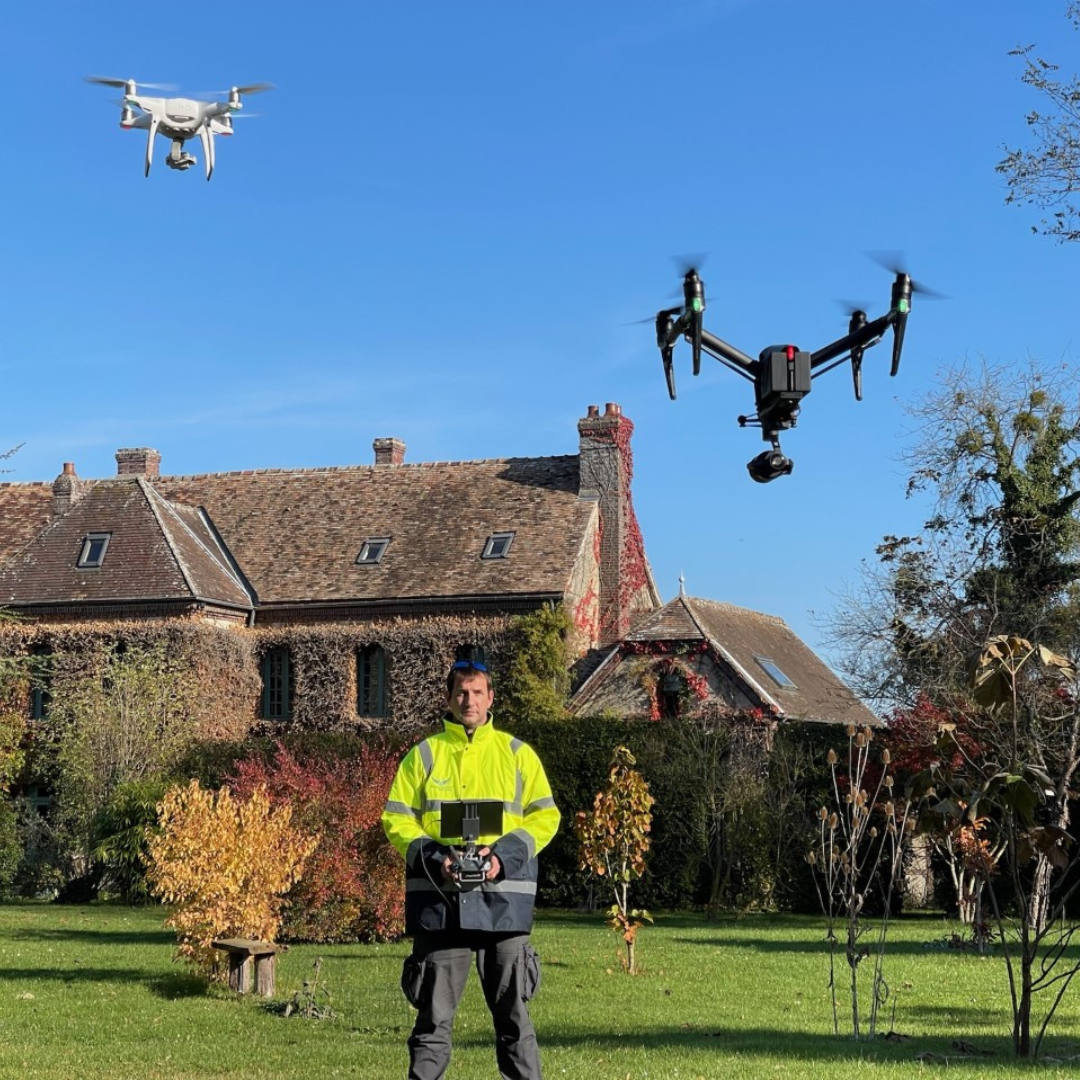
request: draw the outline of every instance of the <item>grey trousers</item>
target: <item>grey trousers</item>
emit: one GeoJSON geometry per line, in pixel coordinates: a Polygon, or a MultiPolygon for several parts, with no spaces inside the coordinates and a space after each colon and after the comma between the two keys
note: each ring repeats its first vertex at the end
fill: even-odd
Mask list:
{"type": "Polygon", "coordinates": [[[414,940],[412,957],[424,964],[423,984],[416,1022],[408,1042],[410,1057],[409,1080],[442,1080],[450,1061],[452,1024],[467,981],[474,953],[484,996],[494,1022],[497,1064],[502,1080],[542,1080],[536,1037],[525,999],[532,995],[528,987],[523,952],[529,936],[520,934],[508,935],[484,932],[449,931],[435,934],[418,934],[414,940]]]}

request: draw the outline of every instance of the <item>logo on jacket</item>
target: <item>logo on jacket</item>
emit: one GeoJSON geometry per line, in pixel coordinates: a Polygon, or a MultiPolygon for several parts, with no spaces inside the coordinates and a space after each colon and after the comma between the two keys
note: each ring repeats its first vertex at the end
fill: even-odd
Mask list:
{"type": "Polygon", "coordinates": [[[449,778],[431,778],[431,782],[435,785],[439,787],[446,787],[450,785],[451,781],[449,778]]]}

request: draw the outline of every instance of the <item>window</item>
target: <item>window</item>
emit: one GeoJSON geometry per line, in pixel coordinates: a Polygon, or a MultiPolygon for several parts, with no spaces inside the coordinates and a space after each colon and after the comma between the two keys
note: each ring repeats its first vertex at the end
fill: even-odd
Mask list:
{"type": "Polygon", "coordinates": [[[85,536],[80,554],[77,561],[77,568],[99,568],[103,563],[111,535],[111,533],[101,532],[99,533],[89,533],[85,536]]]}
{"type": "Polygon", "coordinates": [[[262,688],[261,715],[262,719],[281,720],[292,718],[292,682],[291,657],[288,649],[279,647],[268,650],[262,659],[262,688]]]}
{"type": "Polygon", "coordinates": [[[30,719],[41,720],[48,717],[51,700],[51,654],[46,646],[37,646],[32,649],[29,659],[30,691],[29,713],[30,719]]]}
{"type": "Polygon", "coordinates": [[[42,784],[34,784],[27,787],[23,795],[26,805],[34,810],[42,817],[46,816],[53,803],[53,799],[50,790],[42,784]]]}
{"type": "Polygon", "coordinates": [[[795,683],[783,672],[775,661],[766,657],[756,656],[754,658],[758,664],[770,677],[779,687],[786,689],[793,689],[797,688],[795,683]]]}
{"type": "Polygon", "coordinates": [[[386,705],[386,652],[380,645],[372,645],[357,651],[357,713],[361,716],[383,717],[388,715],[386,705]]]}
{"type": "Polygon", "coordinates": [[[481,558],[486,559],[506,558],[515,535],[515,532],[502,532],[492,534],[488,537],[481,558]]]}
{"type": "Polygon", "coordinates": [[[356,565],[377,565],[381,560],[390,542],[390,537],[369,538],[364,542],[356,559],[356,565]]]}
{"type": "Polygon", "coordinates": [[[671,671],[664,675],[660,681],[659,692],[659,704],[661,716],[667,719],[677,719],[682,713],[682,698],[685,685],[684,681],[677,672],[671,671]]]}

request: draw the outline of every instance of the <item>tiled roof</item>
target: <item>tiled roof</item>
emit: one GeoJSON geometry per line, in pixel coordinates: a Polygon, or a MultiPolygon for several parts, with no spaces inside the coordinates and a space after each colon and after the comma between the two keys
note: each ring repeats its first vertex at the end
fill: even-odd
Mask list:
{"type": "MultiPolygon", "coordinates": [[[[638,619],[625,640],[636,643],[685,641],[705,641],[751,691],[754,698],[775,706],[785,718],[835,723],[878,724],[877,718],[809,647],[781,619],[730,604],[680,595],[663,607],[638,619]],[[773,661],[794,686],[780,687],[760,664],[759,658],[773,661]]],[[[578,690],[579,711],[589,708],[587,699],[595,694],[602,680],[619,677],[618,646],[578,690]]],[[[637,678],[625,672],[622,677],[637,678]]]]}
{"type": "Polygon", "coordinates": [[[24,548],[47,524],[50,517],[52,498],[52,483],[35,483],[0,483],[0,565],[24,548]]]}
{"type": "Polygon", "coordinates": [[[577,456],[422,464],[381,465],[287,471],[268,470],[154,478],[150,483],[171,502],[204,508],[262,605],[317,601],[377,601],[455,597],[564,594],[596,512],[596,502],[579,498],[577,456]],[[366,538],[387,538],[391,541],[378,565],[356,565],[356,559],[366,538]],[[482,560],[485,541],[494,532],[515,533],[507,558],[482,560]]]}
{"type": "Polygon", "coordinates": [[[744,675],[780,706],[784,715],[797,719],[843,723],[876,724],[880,722],[831,669],[779,618],[718,601],[681,597],[689,611],[709,639],[721,648],[729,660],[738,665],[744,675]],[[773,660],[794,685],[793,689],[778,686],[758,662],[758,658],[773,660]]]}
{"type": "Polygon", "coordinates": [[[563,597],[597,521],[597,501],[579,497],[578,456],[287,470],[269,470],[154,477],[131,475],[78,483],[80,495],[66,514],[49,523],[50,484],[0,485],[0,604],[166,600],[188,597],[241,606],[287,604],[416,602],[456,598],[563,597]],[[98,531],[112,533],[104,566],[79,570],[75,564],[86,534],[98,531]],[[378,565],[356,565],[364,540],[378,537],[391,539],[378,565]],[[499,531],[515,534],[505,558],[481,559],[488,536],[499,531]]]}
{"type": "Polygon", "coordinates": [[[53,521],[0,570],[0,604],[33,604],[167,600],[202,600],[231,606],[250,607],[250,600],[207,526],[192,510],[171,508],[141,477],[129,476],[93,483],[67,513],[53,521]],[[109,533],[108,547],[101,567],[79,568],[77,564],[87,534],[109,533]]]}

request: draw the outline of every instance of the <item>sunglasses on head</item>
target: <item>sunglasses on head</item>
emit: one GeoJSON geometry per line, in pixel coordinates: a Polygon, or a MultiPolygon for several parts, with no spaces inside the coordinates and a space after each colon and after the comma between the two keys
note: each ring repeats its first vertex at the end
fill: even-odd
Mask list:
{"type": "Polygon", "coordinates": [[[487,673],[489,668],[482,662],[474,660],[457,660],[451,666],[451,671],[464,670],[471,669],[487,673]]]}

